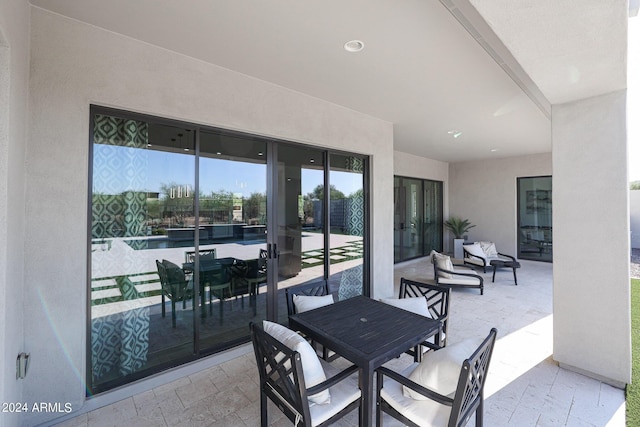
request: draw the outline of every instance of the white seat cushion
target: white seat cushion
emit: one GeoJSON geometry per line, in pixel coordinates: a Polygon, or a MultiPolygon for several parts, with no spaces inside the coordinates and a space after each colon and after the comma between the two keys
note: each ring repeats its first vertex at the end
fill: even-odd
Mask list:
{"type": "Polygon", "coordinates": [[[293,295],[293,302],[297,313],[301,313],[321,307],[335,303],[334,302],[333,295],[329,294],[330,295],[318,296],[293,295]]]}
{"type": "MultiPolygon", "coordinates": [[[[408,378],[424,387],[443,395],[453,397],[456,390],[462,364],[465,359],[471,356],[481,343],[478,339],[468,339],[433,352],[426,354],[421,362],[412,372],[408,378]]],[[[404,386],[404,396],[419,400],[427,400],[428,398],[404,386]]]]}
{"type": "MultiPolygon", "coordinates": [[[[466,257],[464,260],[465,262],[480,266],[484,266],[485,264],[482,259],[466,257]]],[[[486,264],[487,265],[489,265],[489,261],[487,259],[486,264]]]]}
{"type": "MultiPolygon", "coordinates": [[[[276,323],[271,322],[264,320],[263,325],[264,331],[279,341],[292,350],[297,351],[300,355],[304,378],[306,387],[309,388],[326,380],[326,376],[319,359],[311,346],[304,338],[294,331],[276,323]]],[[[310,403],[315,403],[321,405],[330,403],[331,399],[329,389],[308,397],[310,403]]]]}
{"type": "Polygon", "coordinates": [[[428,309],[428,305],[427,301],[425,297],[412,297],[408,298],[384,298],[380,299],[381,302],[421,315],[425,317],[432,318],[432,316],[428,309]]]}
{"type": "MultiPolygon", "coordinates": [[[[403,394],[403,386],[394,380],[385,377],[383,387],[381,391],[381,397],[400,413],[416,424],[422,427],[427,427],[446,426],[450,417],[451,407],[443,405],[431,400],[416,400],[403,394]]],[[[401,373],[407,377],[417,368],[418,364],[416,363],[411,365],[401,373]]]]}
{"type": "MultiPolygon", "coordinates": [[[[335,385],[329,388],[331,396],[331,403],[324,405],[310,405],[310,411],[312,422],[312,426],[318,425],[327,420],[354,401],[361,397],[361,392],[358,386],[358,374],[354,373],[353,375],[335,385]]],[[[324,371],[327,378],[330,378],[340,372],[337,368],[322,360],[320,360],[324,371]]]]}

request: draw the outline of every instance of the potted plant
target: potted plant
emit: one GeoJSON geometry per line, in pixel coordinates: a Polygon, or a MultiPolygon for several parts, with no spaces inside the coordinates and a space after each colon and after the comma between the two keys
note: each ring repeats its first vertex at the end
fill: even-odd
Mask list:
{"type": "Polygon", "coordinates": [[[472,228],[476,225],[471,224],[469,220],[456,217],[451,217],[446,221],[444,223],[445,227],[449,230],[454,234],[454,257],[459,259],[463,258],[463,254],[462,245],[464,241],[464,234],[468,232],[472,228]]]}

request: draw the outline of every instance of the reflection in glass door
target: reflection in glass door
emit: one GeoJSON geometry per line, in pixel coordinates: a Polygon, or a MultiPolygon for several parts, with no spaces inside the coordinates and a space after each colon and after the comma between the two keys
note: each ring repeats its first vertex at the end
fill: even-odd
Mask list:
{"type": "Polygon", "coordinates": [[[247,326],[250,321],[259,321],[267,317],[266,308],[267,261],[266,256],[267,201],[266,170],[267,159],[266,142],[248,137],[202,130],[200,134],[199,181],[199,221],[200,237],[198,251],[193,250],[200,263],[197,268],[202,295],[199,302],[201,306],[200,337],[199,343],[202,350],[219,348],[241,340],[247,335],[247,326]]]}
{"type": "Polygon", "coordinates": [[[394,176],[394,262],[399,262],[427,255],[432,250],[442,251],[442,182],[394,176]]]}
{"type": "Polygon", "coordinates": [[[277,238],[275,242],[278,255],[278,292],[277,301],[278,321],[287,324],[287,309],[284,288],[312,281],[321,281],[325,279],[325,251],[323,218],[324,200],[324,153],[320,150],[285,144],[278,144],[277,155],[277,238]]]}
{"type": "Polygon", "coordinates": [[[518,178],[517,182],[518,200],[518,225],[519,229],[518,240],[518,258],[551,262],[553,258],[552,221],[552,176],[547,176],[518,178]]]}
{"type": "Polygon", "coordinates": [[[184,247],[194,247],[194,132],[190,129],[161,125],[152,125],[147,122],[104,114],[93,114],[93,175],[91,205],[92,214],[91,227],[90,330],[91,336],[89,386],[92,394],[143,376],[173,361],[189,359],[194,353],[194,300],[199,290],[193,287],[191,276],[182,269],[184,247]]]}
{"type": "Polygon", "coordinates": [[[366,268],[367,210],[367,157],[343,154],[211,128],[92,106],[91,222],[88,233],[91,250],[88,257],[89,320],[87,378],[88,394],[99,393],[249,340],[248,322],[266,319],[287,323],[285,288],[308,282],[327,283],[336,300],[368,292],[366,268]]]}

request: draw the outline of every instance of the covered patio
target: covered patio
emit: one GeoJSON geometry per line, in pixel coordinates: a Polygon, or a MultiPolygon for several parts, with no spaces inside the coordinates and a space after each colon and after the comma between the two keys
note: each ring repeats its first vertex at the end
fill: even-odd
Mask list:
{"type": "MultiPolygon", "coordinates": [[[[485,396],[485,426],[625,426],[625,404],[624,391],[599,381],[559,367],[552,359],[552,264],[521,260],[522,267],[518,272],[519,286],[514,286],[510,271],[497,272],[495,283],[491,283],[491,273],[483,274],[487,281],[483,297],[474,289],[452,290],[449,332],[450,343],[485,334],[493,326],[498,327],[498,339],[492,360],[485,396]]],[[[199,364],[175,370],[176,380],[156,387],[151,378],[141,384],[146,390],[60,423],[63,427],[125,425],[148,426],[259,426],[258,375],[251,346],[246,345],[228,355],[228,360],[218,365],[205,367],[199,364]]],[[[401,277],[417,280],[433,279],[433,268],[427,259],[417,259],[396,266],[394,273],[396,290],[401,277]]],[[[291,424],[274,405],[269,408],[271,426],[285,426],[291,424]]],[[[388,364],[399,369],[412,362],[411,357],[404,355],[388,364]]],[[[357,411],[337,424],[345,426],[357,425],[357,411]]],[[[401,425],[389,418],[384,425],[401,425]]]]}

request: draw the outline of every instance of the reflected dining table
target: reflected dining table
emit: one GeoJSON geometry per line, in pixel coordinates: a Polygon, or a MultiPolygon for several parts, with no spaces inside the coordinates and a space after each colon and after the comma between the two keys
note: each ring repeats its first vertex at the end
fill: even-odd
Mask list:
{"type": "Polygon", "coordinates": [[[299,331],[309,338],[325,346],[351,362],[360,368],[360,386],[362,394],[362,414],[360,425],[366,427],[373,426],[373,412],[375,401],[373,382],[375,370],[386,362],[399,356],[439,332],[442,326],[441,322],[378,301],[364,296],[358,296],[309,311],[289,316],[289,325],[291,329],[299,331]]]}
{"type": "MultiPolygon", "coordinates": [[[[214,277],[228,277],[229,283],[223,282],[217,286],[227,290],[227,291],[231,297],[231,287],[232,267],[242,262],[243,261],[232,257],[227,257],[223,258],[218,258],[210,260],[199,260],[200,282],[201,316],[202,318],[206,317],[206,310],[204,310],[206,302],[204,289],[204,285],[208,283],[210,287],[216,286],[208,282],[210,282],[214,277]],[[223,269],[227,269],[227,274],[223,274],[223,269]]],[[[185,272],[189,273],[193,273],[195,269],[195,262],[185,262],[182,267],[185,272]]],[[[220,314],[222,319],[222,300],[220,303],[220,314]]]]}

